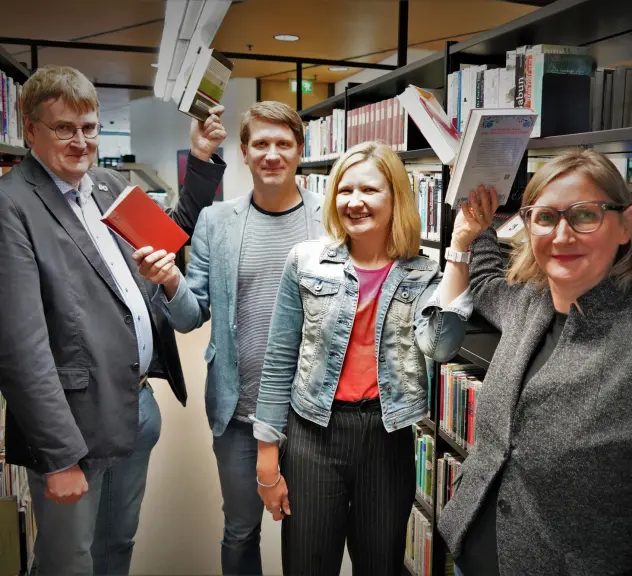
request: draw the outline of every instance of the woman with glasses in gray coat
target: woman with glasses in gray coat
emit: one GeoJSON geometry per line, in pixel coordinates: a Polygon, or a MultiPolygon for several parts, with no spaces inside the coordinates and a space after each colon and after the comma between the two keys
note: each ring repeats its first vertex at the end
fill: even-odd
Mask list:
{"type": "Polygon", "coordinates": [[[457,218],[454,229],[472,240],[471,286],[476,310],[503,333],[488,371],[477,408],[477,441],[455,482],[456,493],[441,515],[439,528],[464,576],[590,575],[609,576],[632,574],[632,355],[629,350],[632,333],[632,247],[630,241],[631,192],[611,161],[592,150],[568,152],[551,160],[534,175],[525,192],[521,212],[528,239],[514,254],[505,272],[495,232],[489,226],[497,204],[494,192],[479,188],[457,218]]]}

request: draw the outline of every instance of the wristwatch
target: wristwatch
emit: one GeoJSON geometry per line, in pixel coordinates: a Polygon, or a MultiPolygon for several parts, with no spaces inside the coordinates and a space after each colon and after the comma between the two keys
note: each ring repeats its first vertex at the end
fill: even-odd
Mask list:
{"type": "Polygon", "coordinates": [[[471,251],[465,252],[458,252],[449,247],[445,251],[445,259],[457,263],[463,263],[468,264],[470,263],[472,254],[471,251]]]}

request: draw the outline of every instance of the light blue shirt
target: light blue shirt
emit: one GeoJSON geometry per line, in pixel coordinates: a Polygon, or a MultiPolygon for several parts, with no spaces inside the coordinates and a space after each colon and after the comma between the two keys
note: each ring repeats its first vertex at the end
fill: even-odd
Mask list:
{"type": "Polygon", "coordinates": [[[84,175],[77,190],[71,185],[58,177],[33,153],[33,157],[38,161],[50,176],[69,204],[95,245],[114,280],[119,291],[131,313],[134,324],[138,347],[140,370],[140,374],[144,375],[148,372],[153,352],[153,336],[150,315],[140,290],[111,232],[101,220],[102,215],[92,195],[93,182],[88,174],[84,175]]]}

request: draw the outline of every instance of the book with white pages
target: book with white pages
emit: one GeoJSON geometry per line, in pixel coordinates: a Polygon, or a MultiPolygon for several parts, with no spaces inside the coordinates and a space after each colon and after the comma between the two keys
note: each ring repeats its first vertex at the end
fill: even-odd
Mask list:
{"type": "Polygon", "coordinates": [[[219,104],[227,85],[234,67],[233,63],[216,50],[202,47],[197,56],[179,104],[180,111],[203,122],[208,118],[210,109],[219,104]]]}
{"type": "Polygon", "coordinates": [[[462,202],[467,199],[471,191],[477,189],[479,185],[492,186],[496,189],[500,206],[506,204],[519,167],[527,147],[537,116],[532,110],[524,108],[509,108],[507,109],[474,109],[470,112],[451,176],[445,199],[454,209],[459,208],[462,202]]]}
{"type": "Polygon", "coordinates": [[[410,85],[403,93],[396,96],[408,114],[417,126],[443,164],[451,165],[457,154],[461,137],[458,131],[452,124],[445,111],[432,92],[410,85]]]}

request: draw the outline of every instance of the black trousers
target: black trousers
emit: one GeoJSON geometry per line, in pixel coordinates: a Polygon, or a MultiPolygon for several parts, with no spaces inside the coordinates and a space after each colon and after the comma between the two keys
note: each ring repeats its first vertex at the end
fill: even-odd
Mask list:
{"type": "Polygon", "coordinates": [[[288,486],[291,516],[284,518],[282,528],[283,571],[285,576],[339,576],[346,540],[352,562],[354,576],[400,576],[403,568],[407,526],[415,494],[415,472],[413,436],[410,427],[388,434],[382,422],[379,400],[364,400],[356,403],[335,402],[330,423],[326,428],[307,421],[290,409],[287,432],[288,442],[282,461],[282,471],[288,486]]]}

